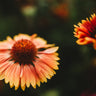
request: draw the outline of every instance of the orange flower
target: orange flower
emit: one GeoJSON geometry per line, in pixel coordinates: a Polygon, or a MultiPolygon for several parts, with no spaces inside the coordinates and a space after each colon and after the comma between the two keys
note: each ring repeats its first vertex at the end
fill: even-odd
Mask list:
{"type": "Polygon", "coordinates": [[[67,3],[62,3],[58,5],[57,6],[52,8],[52,12],[57,16],[63,19],[66,19],[67,18],[69,14],[68,5],[67,3]]]}
{"type": "Polygon", "coordinates": [[[82,45],[84,45],[92,43],[95,50],[96,50],[96,15],[94,14],[90,16],[92,17],[88,18],[90,19],[86,18],[86,20],[82,20],[82,23],[78,23],[78,26],[74,25],[75,28],[74,29],[75,33],[74,31],[74,36],[78,38],[77,42],[76,40],[77,44],[82,45]]]}
{"type": "Polygon", "coordinates": [[[30,87],[31,84],[34,87],[32,88],[36,88],[36,85],[40,86],[40,82],[47,82],[47,79],[49,79],[57,72],[53,71],[56,70],[60,69],[58,67],[59,63],[56,61],[59,60],[58,53],[55,52],[58,50],[58,47],[54,47],[54,44],[47,44],[47,42],[43,39],[39,37],[35,37],[38,35],[34,34],[31,36],[30,36],[26,34],[19,34],[14,37],[14,39],[10,38],[12,37],[7,37],[7,40],[5,40],[2,42],[0,42],[0,80],[5,79],[5,83],[7,83],[9,82],[11,88],[15,86],[15,90],[17,90],[21,85],[22,90],[25,90],[25,86],[30,87]]]}

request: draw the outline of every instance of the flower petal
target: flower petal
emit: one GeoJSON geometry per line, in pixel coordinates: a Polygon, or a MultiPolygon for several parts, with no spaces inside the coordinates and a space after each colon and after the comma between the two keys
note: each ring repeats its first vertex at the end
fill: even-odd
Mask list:
{"type": "Polygon", "coordinates": [[[46,77],[46,78],[50,79],[55,73],[56,75],[55,71],[43,62],[39,60],[33,63],[37,64],[36,65],[40,67],[43,72],[43,73],[46,77]]]}
{"type": "Polygon", "coordinates": [[[30,75],[29,69],[25,63],[24,68],[24,72],[23,70],[25,77],[25,82],[27,87],[30,87],[30,79],[29,78],[31,74],[30,75]]]}
{"type": "Polygon", "coordinates": [[[76,41],[76,43],[80,45],[84,45],[92,43],[96,42],[94,41],[96,40],[90,37],[84,37],[86,38],[81,38],[76,41]]]}
{"type": "Polygon", "coordinates": [[[14,38],[15,41],[22,40],[20,39],[25,39],[30,40],[30,36],[26,34],[18,34],[20,35],[15,35],[14,38]]]}
{"type": "Polygon", "coordinates": [[[1,64],[0,65],[0,73],[4,72],[11,64],[11,63],[7,61],[1,64]]]}
{"type": "Polygon", "coordinates": [[[79,23],[78,22],[79,27],[75,25],[74,26],[75,28],[74,29],[75,33],[74,31],[75,34],[80,31],[85,33],[86,35],[90,36],[91,35],[88,31],[88,30],[83,24],[79,23]]]}
{"type": "Polygon", "coordinates": [[[0,42],[0,49],[11,49],[13,45],[14,44],[7,42],[9,41],[2,41],[4,42],[0,42]]]}
{"type": "Polygon", "coordinates": [[[21,88],[24,92],[26,85],[25,87],[26,81],[25,73],[27,72],[24,72],[24,66],[25,65],[21,64],[21,75],[20,73],[21,81],[21,88]]]}
{"type": "Polygon", "coordinates": [[[6,38],[9,43],[13,45],[15,42],[10,36],[6,36],[8,37],[6,38]]]}
{"type": "Polygon", "coordinates": [[[10,81],[10,75],[12,71],[14,66],[14,62],[10,61],[9,64],[10,62],[10,66],[6,69],[4,73],[5,73],[5,83],[11,82],[10,81]]]}
{"type": "Polygon", "coordinates": [[[47,69],[46,71],[42,66],[39,65],[39,62],[38,65],[37,65],[44,76],[45,77],[49,79],[51,78],[48,72],[47,73],[47,69]]]}
{"type": "Polygon", "coordinates": [[[0,76],[0,80],[3,80],[5,77],[5,75],[1,73],[0,76]]]}
{"type": "Polygon", "coordinates": [[[89,35],[84,32],[80,31],[77,32],[76,32],[74,36],[78,38],[83,38],[89,35]]]}
{"type": "Polygon", "coordinates": [[[30,38],[32,41],[37,35],[37,34],[33,34],[30,38]]]}
{"type": "Polygon", "coordinates": [[[34,39],[32,40],[34,41],[32,41],[36,47],[36,48],[40,48],[44,47],[44,45],[48,42],[42,38],[38,37],[34,39]]]}
{"type": "Polygon", "coordinates": [[[37,86],[36,85],[36,81],[35,77],[32,72],[29,65],[25,65],[24,67],[26,72],[25,76],[26,74],[26,86],[29,87],[30,86],[30,82],[33,87],[37,86]]]}
{"type": "Polygon", "coordinates": [[[49,48],[43,51],[37,52],[40,53],[44,53],[48,54],[53,53],[57,51],[59,47],[51,47],[53,48],[49,48]]]}
{"type": "Polygon", "coordinates": [[[82,20],[82,24],[87,30],[88,28],[89,33],[93,32],[91,33],[93,33],[94,28],[91,22],[87,19],[88,20],[82,20]]]}
{"type": "Polygon", "coordinates": [[[0,54],[4,53],[3,54],[5,53],[6,54],[10,52],[10,50],[6,49],[0,49],[0,54]]]}
{"type": "Polygon", "coordinates": [[[39,77],[40,78],[42,83],[45,82],[47,82],[47,80],[42,71],[40,67],[41,66],[39,66],[35,63],[34,63],[36,71],[39,77]]]}
{"type": "Polygon", "coordinates": [[[15,65],[16,69],[14,73],[14,82],[15,90],[17,90],[19,86],[20,78],[20,66],[17,62],[15,65]]]}
{"type": "Polygon", "coordinates": [[[9,79],[10,87],[11,89],[14,85],[14,76],[15,74],[14,73],[16,70],[15,64],[14,64],[10,67],[13,67],[9,70],[12,71],[10,73],[10,77],[7,79],[9,79]]]}
{"type": "MultiPolygon", "coordinates": [[[[34,76],[36,80],[36,84],[40,87],[40,79],[37,74],[35,69],[30,63],[29,65],[31,70],[34,75],[34,76]]],[[[35,82],[31,83],[31,85],[35,84],[33,83],[35,82]]],[[[35,85],[34,88],[36,87],[35,85]]]]}
{"type": "Polygon", "coordinates": [[[41,62],[42,61],[46,64],[52,68],[56,70],[60,69],[58,68],[60,67],[56,66],[60,64],[54,60],[53,60],[46,55],[44,54],[40,55],[37,56],[40,58],[41,62]]]}
{"type": "Polygon", "coordinates": [[[10,60],[10,55],[8,54],[0,54],[0,64],[8,60],[10,60]]]}
{"type": "Polygon", "coordinates": [[[29,67],[30,75],[30,82],[34,89],[36,86],[36,80],[35,75],[30,66],[27,67],[29,67]]]}
{"type": "MultiPolygon", "coordinates": [[[[53,53],[51,54],[47,54],[47,57],[51,58],[53,60],[59,60],[61,59],[57,56],[55,55],[57,54],[53,53]]],[[[46,54],[45,53],[45,55],[46,55],[46,54]]]]}

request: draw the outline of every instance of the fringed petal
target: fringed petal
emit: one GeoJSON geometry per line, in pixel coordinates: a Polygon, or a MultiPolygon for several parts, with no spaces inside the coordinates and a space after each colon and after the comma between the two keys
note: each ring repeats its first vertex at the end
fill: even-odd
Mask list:
{"type": "Polygon", "coordinates": [[[39,66],[39,68],[42,72],[46,78],[50,79],[55,73],[55,71],[51,68],[48,66],[43,62],[39,60],[40,61],[35,62],[35,65],[38,66],[39,66]]]}
{"type": "MultiPolygon", "coordinates": [[[[40,88],[40,78],[39,78],[37,73],[36,72],[35,68],[31,65],[29,65],[31,70],[34,75],[34,78],[36,79],[36,83],[40,88]]],[[[36,86],[33,87],[36,88],[36,86]]],[[[31,85],[33,85],[32,83],[31,85]]]]}
{"type": "Polygon", "coordinates": [[[25,73],[26,77],[26,86],[29,87],[30,86],[30,82],[31,84],[33,87],[33,89],[36,85],[36,81],[35,77],[30,68],[29,65],[25,65],[24,68],[25,66],[26,75],[25,73]]]}
{"type": "Polygon", "coordinates": [[[57,70],[59,69],[58,65],[60,64],[56,61],[51,59],[52,58],[47,57],[47,55],[41,54],[43,55],[38,55],[38,56],[40,59],[42,61],[49,66],[54,69],[57,70]]]}
{"type": "Polygon", "coordinates": [[[47,80],[43,73],[41,67],[40,69],[40,65],[39,67],[36,63],[34,63],[36,71],[38,75],[41,80],[42,84],[43,82],[47,82],[47,80]]]}

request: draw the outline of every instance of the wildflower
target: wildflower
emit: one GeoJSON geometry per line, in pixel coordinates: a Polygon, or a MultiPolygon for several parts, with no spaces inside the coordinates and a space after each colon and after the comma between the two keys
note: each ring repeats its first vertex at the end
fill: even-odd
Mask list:
{"type": "Polygon", "coordinates": [[[56,52],[58,49],[58,47],[54,47],[54,44],[47,44],[47,40],[46,42],[43,38],[37,37],[36,36],[38,35],[34,34],[31,36],[30,36],[26,34],[18,34],[20,35],[16,35],[13,39],[11,37],[7,37],[7,40],[1,41],[0,44],[0,80],[4,79],[5,81],[5,83],[9,83],[11,88],[15,86],[15,90],[17,90],[21,85],[22,90],[25,90],[26,86],[29,87],[30,87],[31,84],[34,87],[32,88],[36,88],[36,85],[40,86],[40,82],[47,82],[47,79],[49,79],[55,74],[56,74],[55,70],[58,70],[58,65],[60,64],[56,61],[59,60],[58,53],[56,52]]]}
{"type": "Polygon", "coordinates": [[[96,15],[95,14],[91,15],[92,16],[88,19],[87,17],[86,20],[82,20],[82,23],[78,23],[78,25],[74,25],[75,28],[74,29],[75,33],[74,31],[74,36],[78,38],[77,42],[76,40],[77,44],[82,45],[93,44],[94,49],[96,50],[96,15]]]}

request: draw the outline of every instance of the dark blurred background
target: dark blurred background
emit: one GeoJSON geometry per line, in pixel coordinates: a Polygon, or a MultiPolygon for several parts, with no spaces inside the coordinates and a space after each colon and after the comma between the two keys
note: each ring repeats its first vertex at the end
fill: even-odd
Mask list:
{"type": "Polygon", "coordinates": [[[49,79],[47,83],[41,84],[41,86],[36,89],[31,88],[33,87],[27,88],[24,92],[19,88],[16,92],[13,87],[12,90],[9,86],[9,84],[5,84],[4,81],[0,81],[0,96],[80,96],[80,94],[88,92],[89,93],[96,93],[96,52],[92,47],[91,45],[85,46],[80,46],[76,44],[76,40],[78,39],[73,36],[74,26],[72,25],[76,24],[87,17],[91,16],[91,14],[96,13],[96,0],[0,0],[0,39],[1,41],[5,39],[8,35],[12,37],[17,34],[21,33],[25,33],[31,35],[37,32],[38,36],[42,37],[48,41],[48,43],[53,43],[60,47],[58,53],[59,51],[59,57],[61,58],[60,63],[59,70],[58,70],[56,75],[50,80],[49,79]]]}

